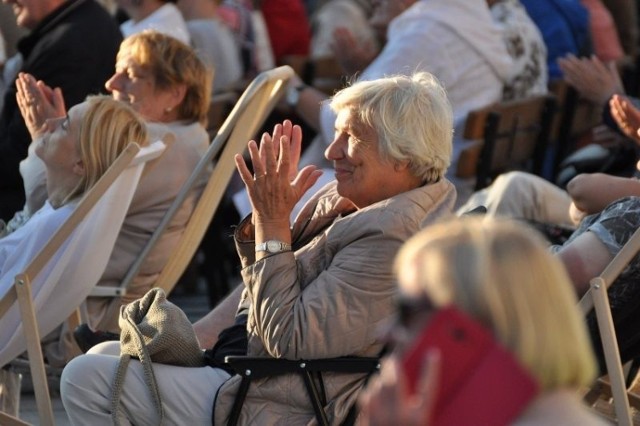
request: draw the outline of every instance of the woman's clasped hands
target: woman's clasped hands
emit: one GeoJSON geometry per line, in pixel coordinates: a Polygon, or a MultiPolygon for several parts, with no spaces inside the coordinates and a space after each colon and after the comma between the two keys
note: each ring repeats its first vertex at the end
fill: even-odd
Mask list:
{"type": "Polygon", "coordinates": [[[37,81],[32,75],[25,73],[19,73],[16,83],[17,90],[16,99],[19,108],[32,139],[36,139],[44,130],[44,125],[48,119],[63,117],[67,114],[62,91],[58,88],[53,89],[45,84],[43,81],[37,81]]]}

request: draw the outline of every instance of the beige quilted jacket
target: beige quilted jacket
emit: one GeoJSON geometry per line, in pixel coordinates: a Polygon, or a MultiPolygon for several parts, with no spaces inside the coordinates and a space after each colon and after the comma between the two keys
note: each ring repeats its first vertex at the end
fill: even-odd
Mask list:
{"type": "MultiPolygon", "coordinates": [[[[450,215],[455,199],[455,191],[451,182],[443,181],[406,192],[356,211],[351,202],[337,195],[335,183],[330,183],[313,198],[300,213],[293,227],[294,252],[279,253],[254,263],[254,241],[238,241],[247,220],[242,223],[236,233],[236,240],[243,263],[244,297],[251,301],[248,323],[249,355],[279,357],[290,359],[312,359],[343,356],[377,356],[383,347],[376,339],[378,327],[393,315],[396,288],[392,268],[394,257],[402,243],[424,226],[450,215]]],[[[313,412],[301,379],[296,374],[256,381],[251,385],[239,422],[244,425],[294,425],[315,424],[313,412]]],[[[325,410],[332,424],[339,424],[348,411],[363,383],[363,375],[333,375],[325,373],[323,377],[328,403],[325,410]]],[[[215,425],[225,425],[240,379],[238,375],[225,383],[218,393],[215,403],[215,425]]]]}

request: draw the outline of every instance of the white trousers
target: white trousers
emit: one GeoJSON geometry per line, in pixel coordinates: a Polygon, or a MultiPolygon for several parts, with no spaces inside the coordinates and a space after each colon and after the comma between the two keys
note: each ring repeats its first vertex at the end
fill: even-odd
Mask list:
{"type": "Polygon", "coordinates": [[[567,192],[547,181],[537,176],[522,172],[510,172],[499,176],[491,186],[475,193],[471,197],[456,213],[461,214],[483,204],[487,209],[487,215],[533,220],[546,223],[575,227],[569,215],[569,210],[571,199],[567,192]]]}
{"type": "MultiPolygon", "coordinates": [[[[118,363],[119,342],[109,342],[97,346],[88,353],[72,360],[64,369],[61,380],[61,393],[64,406],[72,425],[112,425],[111,408],[112,387],[118,363]]],[[[181,367],[154,363],[153,368],[161,396],[165,419],[163,425],[211,425],[214,397],[219,387],[231,376],[223,370],[209,367],[193,368],[181,367]]],[[[156,425],[160,423],[148,388],[146,384],[143,368],[139,361],[131,360],[127,370],[120,400],[119,418],[122,425],[156,425]]]]}

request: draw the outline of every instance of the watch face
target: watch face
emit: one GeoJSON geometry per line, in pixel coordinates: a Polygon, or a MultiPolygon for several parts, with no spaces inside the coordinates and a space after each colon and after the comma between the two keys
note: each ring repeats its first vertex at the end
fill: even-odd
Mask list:
{"type": "Polygon", "coordinates": [[[267,241],[267,251],[273,253],[280,251],[280,244],[278,241],[274,241],[270,240],[272,241],[267,241]]]}
{"type": "Polygon", "coordinates": [[[293,107],[298,104],[299,96],[299,91],[295,88],[291,88],[287,91],[286,96],[286,100],[289,106],[293,107]]]}

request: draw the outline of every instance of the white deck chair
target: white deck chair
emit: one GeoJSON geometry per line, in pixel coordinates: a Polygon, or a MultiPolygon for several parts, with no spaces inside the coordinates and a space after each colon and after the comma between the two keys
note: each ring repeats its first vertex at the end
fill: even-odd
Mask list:
{"type": "Polygon", "coordinates": [[[154,285],[163,289],[168,294],[173,288],[193,257],[217,209],[229,182],[235,170],[234,155],[244,151],[249,140],[255,137],[256,133],[285,91],[288,80],[295,74],[289,66],[282,66],[259,74],[246,89],[218,131],[209,148],[188,179],[158,226],[140,255],[128,271],[119,288],[109,287],[97,287],[92,295],[101,296],[119,296],[126,293],[126,288],[137,274],[146,257],[162,234],[202,173],[206,172],[214,159],[216,164],[198,201],[182,236],[182,237],[154,285]]]}
{"type": "MultiPolygon", "coordinates": [[[[39,416],[42,425],[53,425],[54,421],[40,342],[40,337],[50,333],[76,310],[98,281],[104,270],[146,162],[161,155],[166,146],[161,142],[156,142],[142,149],[136,143],[131,143],[91,190],[86,193],[71,214],[34,258],[4,273],[0,280],[0,289],[7,292],[0,301],[0,335],[3,343],[0,349],[0,366],[5,365],[27,349],[39,416]]],[[[27,424],[0,411],[0,425],[27,424]]]]}
{"type": "Polygon", "coordinates": [[[600,275],[590,280],[590,288],[580,301],[580,307],[586,316],[594,307],[603,346],[606,366],[610,382],[617,420],[619,425],[629,426],[633,425],[630,407],[617,340],[614,327],[607,291],[620,274],[640,250],[640,228],[639,228],[600,275]]]}

